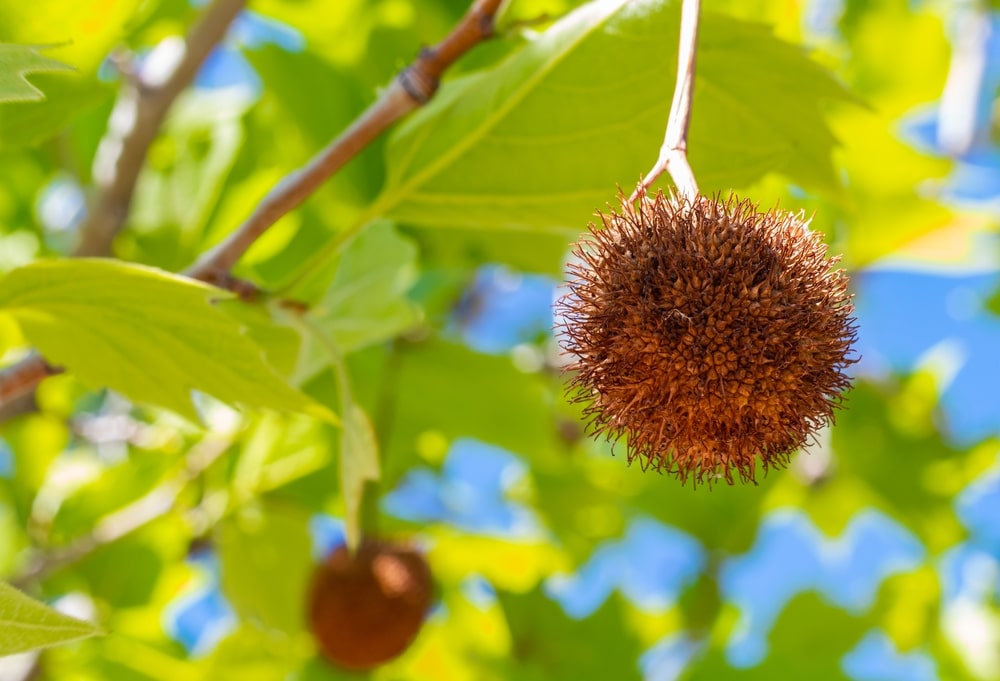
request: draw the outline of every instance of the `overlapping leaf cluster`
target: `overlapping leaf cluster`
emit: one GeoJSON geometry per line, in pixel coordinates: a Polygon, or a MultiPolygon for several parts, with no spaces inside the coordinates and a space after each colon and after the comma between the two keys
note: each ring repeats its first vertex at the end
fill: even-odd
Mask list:
{"type": "MultiPolygon", "coordinates": [[[[266,0],[252,7],[273,40],[250,42],[234,31],[218,59],[245,59],[260,80],[248,87],[197,87],[184,94],[151,150],[115,253],[125,261],[65,261],[75,238],[73,217],[48,210],[80,202],[93,189],[94,158],[121,82],[98,69],[111,48],[122,43],[140,53],[191,24],[198,11],[183,0],[0,4],[0,345],[5,365],[31,346],[68,371],[43,382],[28,408],[0,415],[0,578],[17,579],[37,599],[96,621],[115,634],[46,650],[35,667],[42,678],[336,679],[305,633],[304,599],[321,518],[343,518],[354,538],[359,524],[417,538],[428,551],[440,601],[410,652],[372,676],[383,680],[640,678],[665,651],[682,651],[684,679],[848,679],[842,660],[874,629],[884,630],[899,650],[928,653],[942,678],[973,679],[972,668],[942,626],[943,586],[933,563],[966,538],[953,498],[995,462],[995,441],[964,450],[946,443],[932,424],[940,387],[922,373],[883,384],[861,381],[825,446],[836,464],[811,477],[795,470],[761,477],[759,486],[694,492],[631,467],[581,436],[578,409],[566,401],[549,339],[529,339],[511,355],[478,353],[461,342],[462,327],[475,319],[478,301],[467,291],[478,267],[489,262],[559,276],[568,245],[621,186],[630,186],[654,159],[669,107],[678,20],[677,4],[659,0],[515,0],[496,40],[467,55],[432,102],[366,150],[298,210],[282,219],[241,261],[238,272],[266,291],[252,306],[174,274],[220,240],[275,183],[346,126],[421,46],[445,34],[466,8],[462,1],[266,0]],[[858,511],[875,508],[919,540],[926,559],[877,582],[873,601],[851,611],[799,592],[777,611],[761,663],[740,667],[729,655],[745,616],[727,589],[727,561],[754,548],[772,510],[797,509],[830,540],[848,533],[858,511]],[[654,580],[674,564],[669,554],[620,557],[638,517],[681,531],[700,547],[699,562],[668,602],[642,603],[617,579],[654,580]],[[508,451],[526,464],[521,476],[497,473],[495,500],[448,478],[452,447],[471,438],[508,451]],[[573,618],[557,603],[558,584],[591,570],[603,591],[587,617],[573,618]],[[423,522],[408,522],[372,499],[409,484],[429,489],[423,522]],[[511,513],[511,532],[472,530],[472,504],[511,513]],[[215,640],[186,619],[194,611],[221,627],[215,640]]],[[[703,191],[739,189],[759,202],[818,211],[813,223],[856,268],[946,224],[951,212],[918,192],[918,182],[945,173],[947,164],[907,148],[891,131],[899,115],[938,96],[949,54],[940,17],[905,2],[849,3],[838,35],[812,60],[800,47],[804,3],[706,1],[689,147],[703,191]]],[[[0,654],[78,639],[100,631],[9,590],[0,592],[0,654]]]]}

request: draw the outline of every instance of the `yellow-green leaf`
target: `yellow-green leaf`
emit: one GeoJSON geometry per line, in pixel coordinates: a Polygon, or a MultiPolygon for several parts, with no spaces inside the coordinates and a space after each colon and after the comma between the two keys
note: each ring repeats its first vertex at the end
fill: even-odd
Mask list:
{"type": "Polygon", "coordinates": [[[0,656],[9,655],[90,637],[101,634],[101,630],[92,624],[65,615],[29,597],[8,584],[0,581],[0,656]]]}
{"type": "Polygon", "coordinates": [[[153,268],[100,259],[42,260],[14,270],[0,280],[0,312],[13,318],[30,341],[51,363],[65,368],[93,387],[107,386],[136,401],[161,405],[196,420],[190,392],[197,389],[230,404],[304,411],[331,421],[333,414],[287,384],[265,360],[263,351],[246,335],[244,326],[213,303],[231,293],[153,268]]]}
{"type": "Polygon", "coordinates": [[[0,43],[0,102],[9,101],[39,101],[45,98],[44,93],[30,82],[26,76],[30,73],[68,71],[73,71],[71,66],[44,56],[39,53],[39,47],[32,46],[0,43]]]}

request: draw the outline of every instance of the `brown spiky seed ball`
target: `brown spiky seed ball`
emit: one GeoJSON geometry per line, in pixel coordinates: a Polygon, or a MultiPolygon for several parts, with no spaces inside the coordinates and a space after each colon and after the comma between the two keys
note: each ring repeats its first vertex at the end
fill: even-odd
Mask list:
{"type": "Polygon", "coordinates": [[[628,458],[696,483],[716,479],[753,481],[758,460],[764,469],[781,465],[820,428],[831,421],[849,381],[843,370],[857,359],[850,357],[856,329],[846,273],[832,267],[838,258],[828,258],[821,235],[810,231],[803,215],[774,210],[759,212],[755,204],[732,195],[725,201],[701,196],[691,201],[659,193],[655,199],[644,198],[639,209],[623,201],[621,210],[602,215],[603,229],[594,225],[574,249],[575,262],[568,266],[568,292],[557,304],[563,317],[561,345],[573,357],[571,389],[583,403],[592,434],[627,442],[628,458]]]}
{"type": "Polygon", "coordinates": [[[422,555],[411,547],[365,539],[353,557],[345,546],[336,549],[316,570],[311,581],[308,598],[308,613],[310,628],[324,657],[340,667],[352,670],[367,670],[389,661],[403,653],[418,633],[431,602],[432,586],[430,569],[422,555]]]}

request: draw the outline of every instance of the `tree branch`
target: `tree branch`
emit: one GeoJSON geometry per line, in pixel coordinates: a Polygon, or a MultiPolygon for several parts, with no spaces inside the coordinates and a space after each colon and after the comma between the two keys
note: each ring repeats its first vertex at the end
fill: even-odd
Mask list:
{"type": "Polygon", "coordinates": [[[94,161],[94,174],[98,192],[80,229],[81,237],[74,252],[78,256],[106,256],[110,254],[113,239],[127,220],[134,191],[149,148],[156,137],[174,101],[193,79],[211,51],[223,38],[232,21],[244,7],[246,0],[213,0],[188,36],[177,63],[161,82],[152,83],[139,72],[128,71],[94,161]]]}
{"type": "Polygon", "coordinates": [[[37,352],[32,352],[29,356],[17,363],[0,370],[0,405],[6,405],[29,390],[46,377],[60,372],[60,370],[47,364],[37,352]]]}
{"type": "MultiPolygon", "coordinates": [[[[209,53],[224,36],[228,27],[245,4],[245,0],[214,0],[188,35],[182,56],[163,81],[156,84],[148,83],[128,65],[123,71],[126,78],[94,161],[94,173],[98,191],[80,228],[81,236],[73,255],[83,257],[109,255],[114,238],[126,221],[138,177],[149,149],[174,101],[192,80],[209,53]]],[[[51,366],[38,353],[34,352],[25,359],[0,371],[0,406],[7,405],[30,390],[45,377],[60,373],[61,369],[51,366]]]]}
{"type": "Polygon", "coordinates": [[[231,270],[251,245],[282,217],[299,206],[324,183],[387,129],[410,112],[427,103],[437,91],[442,74],[458,59],[478,43],[493,35],[494,19],[502,0],[476,0],[463,18],[446,38],[433,48],[425,48],[412,65],[403,70],[378,99],[363,112],[346,130],[302,167],[282,179],[238,228],[185,272],[188,276],[228,289],[232,281],[231,270]]]}
{"type": "Polygon", "coordinates": [[[664,138],[657,161],[630,197],[629,202],[634,202],[664,172],[668,172],[682,195],[690,199],[695,198],[699,192],[696,180],[687,158],[687,139],[692,105],[700,8],[700,0],[683,0],[681,15],[677,76],[672,103],[664,138]]]}
{"type": "MultiPolygon", "coordinates": [[[[448,36],[435,47],[423,50],[413,64],[403,71],[373,104],[340,135],[303,167],[282,179],[238,228],[185,271],[186,276],[234,291],[244,299],[251,299],[257,293],[252,285],[234,278],[231,273],[232,268],[251,246],[278,220],[298,206],[377,137],[405,115],[428,102],[437,91],[442,74],[472,47],[493,35],[494,18],[503,0],[475,0],[469,10],[448,36]]],[[[98,202],[95,213],[108,213],[108,220],[85,227],[86,235],[76,255],[89,255],[107,252],[114,235],[124,220],[138,173],[137,169],[128,184],[128,193],[118,194],[119,201],[98,202]]],[[[30,389],[45,376],[61,372],[47,364],[36,354],[20,363],[0,372],[0,406],[30,389]],[[30,380],[8,378],[8,372],[13,376],[29,376],[30,380]]],[[[241,7],[244,0],[216,0],[212,6],[241,7]]],[[[149,139],[137,164],[141,165],[149,139]]],[[[121,181],[124,188],[126,174],[121,181]]]]}

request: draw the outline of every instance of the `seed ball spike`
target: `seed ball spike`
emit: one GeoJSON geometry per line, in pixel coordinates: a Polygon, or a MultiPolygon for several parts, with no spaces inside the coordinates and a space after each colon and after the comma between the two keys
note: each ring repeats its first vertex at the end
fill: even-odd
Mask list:
{"type": "Polygon", "coordinates": [[[696,484],[716,480],[754,482],[758,461],[764,471],[787,464],[792,454],[832,419],[850,382],[844,370],[857,360],[850,351],[857,333],[846,273],[834,267],[839,258],[829,258],[820,234],[810,231],[803,215],[774,209],[761,213],[755,204],[731,194],[727,200],[702,196],[691,199],[659,193],[653,199],[642,197],[638,209],[621,197],[621,208],[604,215],[574,247],[574,261],[568,267],[568,292],[558,301],[562,348],[572,357],[570,391],[584,407],[589,433],[615,442],[625,439],[628,459],[696,484]]]}
{"type": "Polygon", "coordinates": [[[342,668],[358,671],[371,669],[396,657],[406,650],[419,631],[431,602],[432,584],[430,570],[423,556],[414,549],[407,546],[365,538],[353,556],[344,545],[332,553],[314,572],[308,594],[308,616],[310,628],[322,654],[328,661],[342,668]]]}

